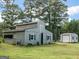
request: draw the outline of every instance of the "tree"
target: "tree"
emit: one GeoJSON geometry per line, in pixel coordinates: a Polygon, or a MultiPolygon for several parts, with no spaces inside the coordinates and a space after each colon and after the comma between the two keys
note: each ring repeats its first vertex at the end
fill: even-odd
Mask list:
{"type": "Polygon", "coordinates": [[[32,19],[38,18],[39,19],[43,19],[41,18],[45,16],[45,12],[46,10],[45,9],[47,5],[47,0],[25,0],[24,4],[25,8],[25,13],[28,18],[30,18],[30,21],[32,21],[32,19]]]}
{"type": "Polygon", "coordinates": [[[63,27],[62,28],[63,32],[62,33],[66,32],[71,33],[75,33],[79,35],[79,20],[72,20],[69,22],[65,23],[63,27]]]}
{"type": "Polygon", "coordinates": [[[67,20],[66,19],[67,15],[66,10],[67,12],[67,6],[65,4],[66,0],[25,0],[24,2],[24,6],[25,8],[24,13],[22,10],[21,13],[19,8],[15,3],[14,5],[14,0],[3,0],[5,4],[4,5],[4,9],[2,14],[3,18],[5,21],[4,21],[10,29],[13,29],[15,24],[16,18],[17,20],[19,16],[20,20],[22,18],[27,18],[21,21],[25,22],[29,22],[32,21],[32,20],[37,18],[38,19],[42,20],[50,25],[46,27],[47,29],[51,31],[54,35],[54,41],[58,40],[57,39],[57,35],[60,35],[58,33],[58,29],[61,28],[57,26],[60,25],[61,21],[67,20]],[[22,17],[23,14],[24,17],[22,17]],[[26,20],[27,19],[29,20],[26,20]]]}
{"type": "Polygon", "coordinates": [[[2,36],[3,24],[3,22],[0,22],[0,36],[2,36]]]}
{"type": "Polygon", "coordinates": [[[49,14],[50,12],[49,23],[50,23],[49,26],[51,30],[54,34],[54,38],[56,42],[58,30],[57,32],[58,29],[58,26],[56,25],[60,25],[61,21],[66,20],[67,15],[66,10],[67,12],[67,8],[65,4],[60,0],[56,0],[54,1],[50,0],[49,3],[49,7],[50,9],[49,14]],[[51,17],[52,15],[52,19],[51,17]]]}
{"type": "Polygon", "coordinates": [[[61,33],[65,33],[70,31],[68,31],[69,22],[65,22],[65,23],[61,25],[61,33]]]}
{"type": "Polygon", "coordinates": [[[28,3],[25,3],[25,8],[26,6],[25,10],[27,10],[26,13],[29,18],[30,16],[31,21],[33,18],[36,18],[44,21],[50,25],[46,27],[48,28],[47,29],[51,31],[54,35],[54,39],[56,42],[57,36],[56,34],[59,32],[57,30],[60,28],[56,25],[58,25],[62,22],[61,21],[67,20],[67,15],[66,10],[67,12],[67,6],[65,4],[66,0],[61,0],[63,1],[59,0],[26,0],[24,1],[28,3]],[[28,5],[28,9],[27,7],[28,5]]]}
{"type": "Polygon", "coordinates": [[[4,26],[9,29],[14,29],[15,27],[16,20],[18,20],[18,17],[20,14],[21,9],[18,7],[19,6],[14,3],[16,1],[12,0],[2,0],[3,3],[2,4],[3,11],[2,12],[2,18],[4,21],[4,26]]]}
{"type": "Polygon", "coordinates": [[[32,22],[32,9],[34,5],[32,3],[35,1],[33,0],[34,1],[30,0],[25,0],[24,3],[25,10],[24,11],[26,15],[26,16],[30,22],[31,20],[32,22]]]}
{"type": "Polygon", "coordinates": [[[3,28],[4,23],[2,22],[0,22],[0,43],[4,42],[3,35],[3,34],[4,26],[3,28]]]}

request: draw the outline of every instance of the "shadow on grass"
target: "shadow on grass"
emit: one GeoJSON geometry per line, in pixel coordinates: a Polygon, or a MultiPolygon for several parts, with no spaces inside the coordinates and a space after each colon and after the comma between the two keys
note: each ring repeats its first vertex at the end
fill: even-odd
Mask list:
{"type": "Polygon", "coordinates": [[[49,43],[51,44],[47,44],[39,45],[34,45],[30,44],[26,45],[15,45],[13,46],[24,47],[29,47],[27,48],[34,47],[48,47],[58,45],[55,43],[49,43]]]}

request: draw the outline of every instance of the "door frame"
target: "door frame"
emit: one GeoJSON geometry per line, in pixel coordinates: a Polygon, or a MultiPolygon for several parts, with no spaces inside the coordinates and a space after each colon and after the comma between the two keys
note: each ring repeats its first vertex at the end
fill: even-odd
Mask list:
{"type": "Polygon", "coordinates": [[[43,33],[41,33],[41,45],[43,45],[43,33]]]}
{"type": "MultiPolygon", "coordinates": [[[[63,35],[62,38],[63,40],[61,41],[65,42],[63,36],[68,36],[69,37],[68,42],[70,42],[70,35],[63,35]]],[[[66,40],[67,40],[67,39],[66,38],[66,40]]]]}

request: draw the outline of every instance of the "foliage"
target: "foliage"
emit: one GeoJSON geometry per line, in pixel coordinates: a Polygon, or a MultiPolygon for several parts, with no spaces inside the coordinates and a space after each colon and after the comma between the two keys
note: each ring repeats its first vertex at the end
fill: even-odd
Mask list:
{"type": "Polygon", "coordinates": [[[3,37],[1,35],[0,37],[0,43],[3,43],[4,41],[3,37]]]}
{"type": "Polygon", "coordinates": [[[67,15],[66,10],[67,12],[67,6],[65,4],[66,0],[62,1],[64,0],[60,1],[62,0],[25,0],[25,4],[24,2],[25,8],[25,12],[28,18],[30,18],[31,22],[33,20],[31,19],[36,19],[36,18],[44,21],[50,25],[46,27],[47,29],[51,31],[54,35],[54,38],[56,42],[57,36],[56,34],[59,32],[56,30],[60,29],[56,26],[61,23],[61,21],[67,20],[67,15]]]}
{"type": "Polygon", "coordinates": [[[71,20],[70,22],[66,22],[64,25],[63,27],[62,25],[62,31],[63,29],[62,33],[67,32],[71,33],[75,33],[79,35],[79,20],[71,20]]]}
{"type": "Polygon", "coordinates": [[[53,35],[54,33],[54,40],[55,38],[54,42],[55,41],[59,40],[56,38],[61,34],[57,34],[60,33],[57,31],[60,31],[60,27],[62,27],[60,25],[62,21],[67,20],[67,15],[66,10],[67,12],[67,6],[60,0],[56,0],[54,1],[50,0],[49,3],[49,20],[48,18],[49,22],[49,26],[48,27],[51,32],[52,30],[53,35]]]}
{"type": "Polygon", "coordinates": [[[67,20],[67,15],[66,10],[67,12],[67,6],[65,4],[66,0],[24,0],[24,5],[25,9],[23,11],[21,8],[20,9],[16,3],[15,5],[15,0],[0,0],[4,3],[1,3],[3,8],[2,15],[3,20],[4,18],[4,28],[15,29],[15,26],[18,21],[19,23],[19,20],[23,22],[21,23],[31,22],[32,20],[39,19],[44,21],[44,22],[49,24],[46,28],[53,33],[54,37],[53,35],[54,39],[54,41],[57,41],[58,38],[56,37],[59,37],[60,33],[59,35],[60,31],[59,33],[60,29],[60,26],[58,26],[62,21],[67,20]]]}
{"type": "Polygon", "coordinates": [[[41,19],[41,17],[45,15],[44,12],[45,14],[45,9],[47,4],[47,0],[25,0],[24,3],[25,9],[25,13],[27,17],[29,20],[29,21],[33,21],[32,20],[37,18],[40,19],[41,19]]]}
{"type": "Polygon", "coordinates": [[[20,14],[21,9],[19,8],[17,4],[13,3],[16,1],[12,0],[2,0],[4,1],[0,0],[4,3],[2,3],[3,7],[1,8],[3,8],[2,13],[2,18],[4,21],[4,27],[11,29],[14,29],[15,27],[16,22],[18,19],[18,17],[20,14]]]}

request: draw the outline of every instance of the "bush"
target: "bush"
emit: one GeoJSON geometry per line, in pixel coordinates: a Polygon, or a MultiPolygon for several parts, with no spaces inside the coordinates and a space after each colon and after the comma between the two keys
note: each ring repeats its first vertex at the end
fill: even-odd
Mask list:
{"type": "Polygon", "coordinates": [[[34,46],[30,43],[28,43],[27,46],[32,47],[30,46],[34,46]]]}
{"type": "Polygon", "coordinates": [[[0,43],[4,42],[4,40],[0,35],[0,43]]]}
{"type": "Polygon", "coordinates": [[[38,47],[40,45],[38,41],[37,43],[38,47]]]}

